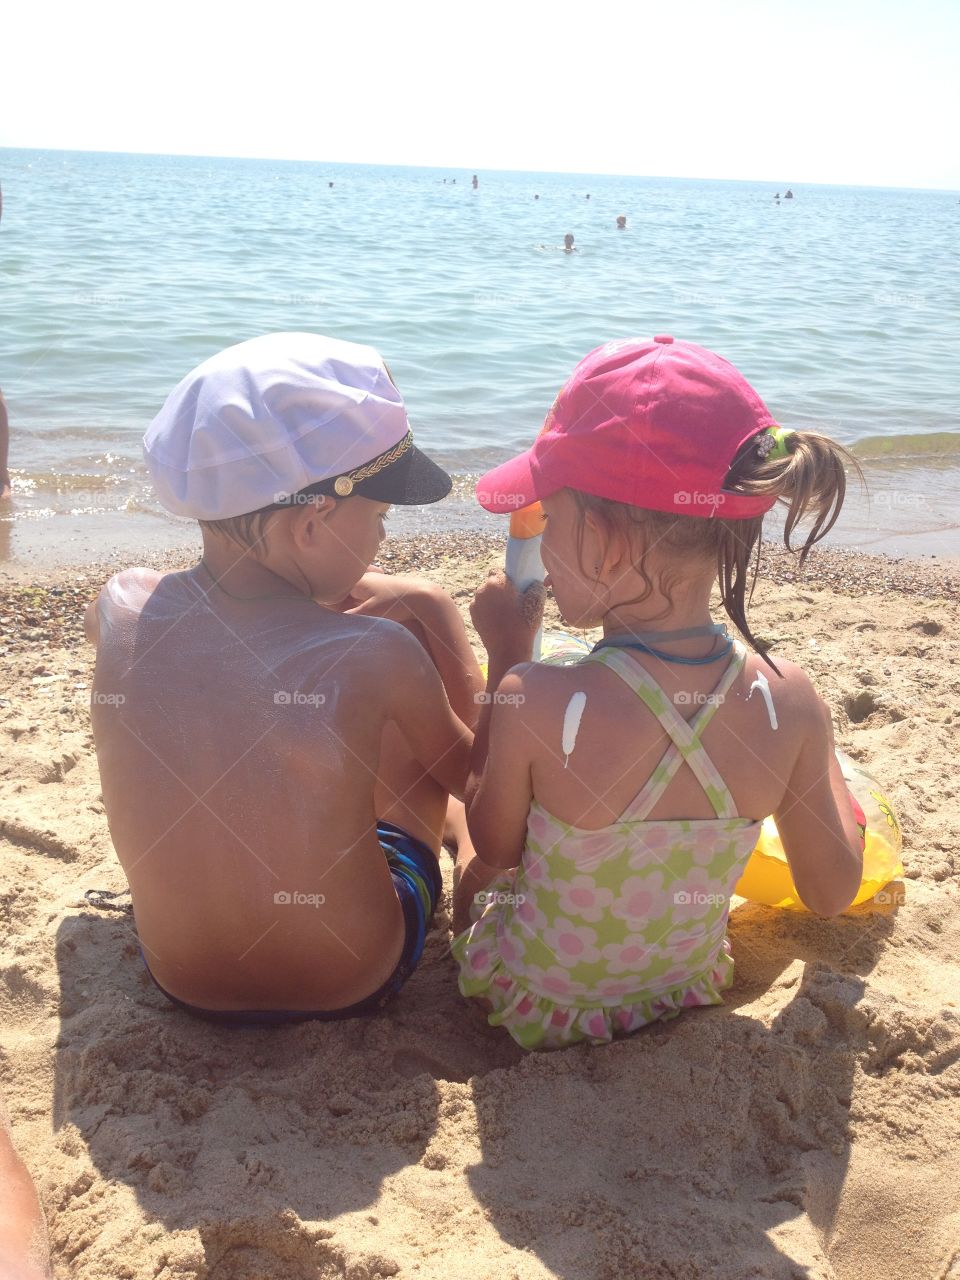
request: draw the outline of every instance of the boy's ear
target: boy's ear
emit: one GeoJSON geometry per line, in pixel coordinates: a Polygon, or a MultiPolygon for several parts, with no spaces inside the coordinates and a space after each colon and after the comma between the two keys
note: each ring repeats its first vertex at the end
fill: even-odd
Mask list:
{"type": "Polygon", "coordinates": [[[338,504],[338,500],[328,495],[310,495],[309,499],[295,507],[290,529],[291,535],[298,544],[309,539],[313,534],[330,516],[338,504]]]}

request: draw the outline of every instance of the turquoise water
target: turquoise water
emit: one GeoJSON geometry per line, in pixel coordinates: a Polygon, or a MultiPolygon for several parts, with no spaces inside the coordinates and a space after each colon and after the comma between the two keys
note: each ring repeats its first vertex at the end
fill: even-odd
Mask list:
{"type": "MultiPolygon", "coordinates": [[[[587,350],[614,335],[672,333],[715,349],[737,363],[783,423],[818,426],[862,451],[879,508],[854,508],[847,541],[931,533],[955,551],[960,507],[960,268],[956,251],[960,212],[957,193],[833,187],[794,188],[796,199],[774,203],[774,184],[487,172],[474,192],[469,172],[252,160],[0,150],[3,214],[0,230],[0,378],[11,413],[14,504],[1,516],[0,555],[19,555],[67,532],[118,540],[183,537],[183,527],[157,512],[140,461],[140,437],[168,391],[191,367],[222,347],[270,329],[311,329],[370,343],[381,349],[407,401],[418,441],[462,479],[457,492],[469,493],[469,477],[530,442],[564,377],[587,350]],[[556,249],[567,231],[581,250],[569,256],[556,249]],[[626,232],[614,229],[618,213],[629,218],[626,232]]],[[[465,501],[428,514],[402,513],[403,528],[483,522],[465,501]]]]}

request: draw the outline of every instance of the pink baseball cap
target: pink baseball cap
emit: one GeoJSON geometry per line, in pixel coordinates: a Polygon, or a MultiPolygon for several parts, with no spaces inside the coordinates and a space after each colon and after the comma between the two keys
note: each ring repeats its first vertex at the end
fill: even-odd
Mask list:
{"type": "Polygon", "coordinates": [[[491,470],[477,483],[477,499],[486,510],[509,514],[566,487],[642,508],[702,517],[747,518],[767,513],[777,499],[733,493],[724,489],[724,479],[744,442],[777,424],[762,400],[730,362],[702,347],[663,334],[649,339],[614,340],[592,351],[578,365],[558,395],[533,446],[523,454],[491,470]]]}

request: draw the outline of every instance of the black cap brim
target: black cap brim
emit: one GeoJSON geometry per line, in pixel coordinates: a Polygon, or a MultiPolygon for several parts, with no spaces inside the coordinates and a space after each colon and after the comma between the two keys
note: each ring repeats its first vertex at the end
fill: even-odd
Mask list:
{"type": "Polygon", "coordinates": [[[377,501],[401,505],[426,505],[439,501],[448,495],[452,487],[452,478],[416,446],[412,445],[399,459],[375,475],[354,484],[351,494],[377,501]]]}

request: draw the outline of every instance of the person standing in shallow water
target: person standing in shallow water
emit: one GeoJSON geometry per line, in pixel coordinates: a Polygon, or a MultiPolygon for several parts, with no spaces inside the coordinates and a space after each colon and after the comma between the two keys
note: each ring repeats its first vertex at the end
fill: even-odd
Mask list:
{"type": "Polygon", "coordinates": [[[578,252],[574,245],[574,235],[568,232],[564,237],[564,251],[567,253],[578,252]]]}
{"type": "Polygon", "coordinates": [[[478,179],[478,175],[474,174],[472,178],[472,185],[473,189],[477,189],[479,184],[478,179]]]}
{"type": "Polygon", "coordinates": [[[8,467],[9,425],[6,405],[1,389],[0,392],[0,500],[11,498],[11,482],[8,467]]]}

